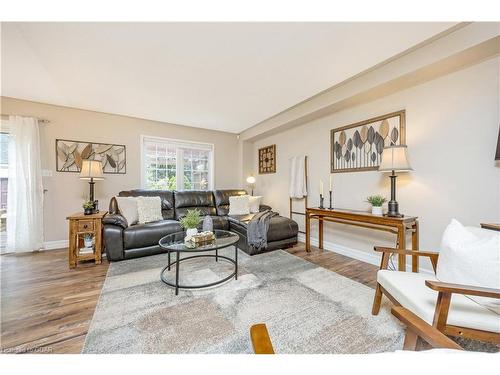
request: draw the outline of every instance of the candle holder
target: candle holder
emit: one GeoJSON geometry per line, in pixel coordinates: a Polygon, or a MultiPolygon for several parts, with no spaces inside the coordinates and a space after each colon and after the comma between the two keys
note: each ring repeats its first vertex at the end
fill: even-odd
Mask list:
{"type": "Polygon", "coordinates": [[[329,209],[331,210],[333,209],[332,204],[332,190],[330,190],[329,193],[329,209]]]}
{"type": "Polygon", "coordinates": [[[323,209],[324,207],[324,199],[323,195],[320,194],[320,204],[319,208],[323,209]]]}

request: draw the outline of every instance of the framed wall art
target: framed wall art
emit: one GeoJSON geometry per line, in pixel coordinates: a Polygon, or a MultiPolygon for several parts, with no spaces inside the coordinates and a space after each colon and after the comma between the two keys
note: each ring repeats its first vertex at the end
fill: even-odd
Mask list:
{"type": "Polygon", "coordinates": [[[276,173],[276,145],[271,145],[258,149],[259,174],[263,174],[276,173]]]}
{"type": "Polygon", "coordinates": [[[381,160],[381,156],[384,147],[392,145],[405,145],[405,110],[391,113],[331,130],[330,158],[331,162],[331,173],[366,171],[377,170],[381,160]]]}
{"type": "Polygon", "coordinates": [[[90,142],[56,139],[56,171],[61,172],[74,172],[79,173],[81,169],[82,161],[87,159],[92,160],[97,160],[101,161],[103,168],[103,173],[110,174],[126,174],[126,149],[125,145],[111,144],[107,144],[90,142]]]}

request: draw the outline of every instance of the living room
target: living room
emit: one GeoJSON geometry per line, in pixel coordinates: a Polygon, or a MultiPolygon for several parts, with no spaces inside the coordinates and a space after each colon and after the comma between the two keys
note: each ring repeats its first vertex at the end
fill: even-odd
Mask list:
{"type": "Polygon", "coordinates": [[[406,355],[435,357],[436,364],[453,353],[457,366],[472,366],[478,359],[485,370],[497,363],[500,346],[500,92],[500,23],[490,19],[492,12],[474,22],[369,22],[377,19],[316,22],[218,22],[216,18],[185,22],[136,22],[130,17],[117,22],[49,22],[52,18],[20,21],[21,17],[2,18],[1,143],[2,214],[1,243],[2,358],[25,367],[13,354],[118,354],[127,362],[125,354],[328,354],[333,363],[353,364],[341,354],[356,354],[369,361],[399,361],[408,367],[406,355]]]}

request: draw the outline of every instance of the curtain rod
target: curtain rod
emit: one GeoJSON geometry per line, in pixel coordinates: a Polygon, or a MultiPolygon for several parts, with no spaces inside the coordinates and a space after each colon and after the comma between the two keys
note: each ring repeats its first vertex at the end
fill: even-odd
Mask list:
{"type": "MultiPolygon", "coordinates": [[[[50,120],[43,119],[37,118],[39,123],[50,123],[50,120]]],[[[11,115],[7,114],[1,114],[1,117],[3,117],[7,118],[11,115]]],[[[34,117],[32,116],[25,116],[28,117],[34,117]]]]}

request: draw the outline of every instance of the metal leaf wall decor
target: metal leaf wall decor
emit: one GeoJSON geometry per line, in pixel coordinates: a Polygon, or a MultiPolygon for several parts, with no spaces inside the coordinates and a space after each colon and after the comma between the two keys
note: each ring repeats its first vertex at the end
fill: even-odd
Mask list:
{"type": "Polygon", "coordinates": [[[384,147],[392,145],[404,145],[406,141],[405,136],[405,110],[404,110],[380,116],[356,123],[331,130],[331,144],[330,148],[331,160],[331,173],[377,170],[380,163],[384,147]]]}
{"type": "Polygon", "coordinates": [[[103,173],[110,174],[126,174],[126,149],[125,145],[111,144],[105,144],[92,142],[74,141],[70,140],[56,139],[56,170],[59,172],[80,172],[83,160],[97,160],[101,161],[103,168],[103,173]]]}

